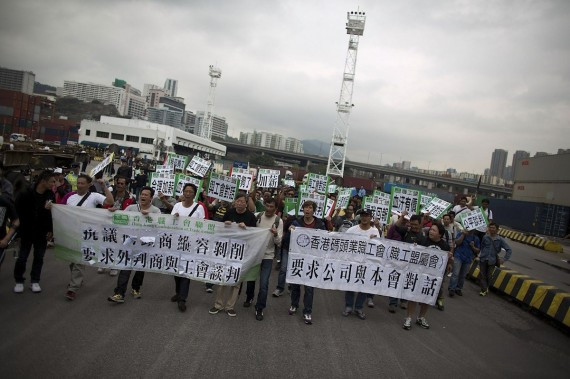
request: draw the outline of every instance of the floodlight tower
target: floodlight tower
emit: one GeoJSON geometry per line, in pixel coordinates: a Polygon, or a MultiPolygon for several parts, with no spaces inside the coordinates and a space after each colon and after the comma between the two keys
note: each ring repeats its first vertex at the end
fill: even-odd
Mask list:
{"type": "Polygon", "coordinates": [[[363,35],[366,17],[364,12],[357,11],[353,12],[347,12],[347,18],[346,29],[349,36],[348,50],[345,65],[339,100],[337,103],[337,118],[334,127],[327,168],[327,175],[332,176],[343,176],[346,156],[346,150],[349,128],[349,118],[352,107],[352,98],[359,39],[359,37],[363,35]]]}
{"type": "Polygon", "coordinates": [[[210,84],[210,88],[208,97],[207,108],[201,121],[199,132],[198,134],[202,137],[207,139],[211,139],[212,132],[213,116],[214,107],[215,99],[215,92],[217,84],[217,80],[221,78],[222,70],[210,64],[209,68],[210,84]]]}

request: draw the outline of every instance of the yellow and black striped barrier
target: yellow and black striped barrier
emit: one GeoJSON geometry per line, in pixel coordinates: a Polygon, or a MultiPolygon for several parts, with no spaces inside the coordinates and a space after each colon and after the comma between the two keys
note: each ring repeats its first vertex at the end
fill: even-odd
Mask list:
{"type": "MultiPolygon", "coordinates": [[[[563,324],[565,327],[570,328],[570,293],[564,292],[554,286],[549,285],[541,281],[519,273],[506,267],[495,268],[490,282],[490,286],[514,299],[563,324]]],[[[477,279],[480,273],[478,258],[471,265],[468,276],[473,279],[477,279]]]]}
{"type": "Polygon", "coordinates": [[[516,231],[503,228],[500,228],[499,233],[502,237],[505,237],[515,241],[530,245],[547,251],[561,253],[563,252],[563,248],[562,244],[554,241],[550,241],[542,237],[534,235],[531,235],[516,231]]]}

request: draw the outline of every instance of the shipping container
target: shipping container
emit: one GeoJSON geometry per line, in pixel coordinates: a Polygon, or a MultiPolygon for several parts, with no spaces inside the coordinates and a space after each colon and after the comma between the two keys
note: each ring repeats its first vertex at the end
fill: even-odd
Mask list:
{"type": "Polygon", "coordinates": [[[514,200],[500,199],[490,199],[490,204],[489,208],[493,211],[494,221],[501,225],[507,226],[523,232],[556,237],[564,237],[569,233],[570,215],[570,207],[550,204],[514,200]]]}

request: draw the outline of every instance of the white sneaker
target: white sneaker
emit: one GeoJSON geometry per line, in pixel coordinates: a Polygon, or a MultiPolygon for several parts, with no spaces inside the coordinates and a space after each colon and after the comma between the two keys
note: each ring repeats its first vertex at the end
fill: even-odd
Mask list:
{"type": "Polygon", "coordinates": [[[98,274],[100,274],[104,273],[104,270],[106,269],[102,268],[98,268],[97,271],[98,274]]]}
{"type": "Polygon", "coordinates": [[[118,272],[119,271],[115,269],[111,269],[109,272],[109,275],[112,276],[117,276],[118,272]]]}
{"type": "Polygon", "coordinates": [[[31,283],[30,288],[33,293],[40,293],[42,290],[39,284],[40,283],[31,283]]]}
{"type": "Polygon", "coordinates": [[[22,283],[16,283],[16,284],[13,290],[15,294],[16,293],[23,293],[24,289],[24,284],[22,283]]]}

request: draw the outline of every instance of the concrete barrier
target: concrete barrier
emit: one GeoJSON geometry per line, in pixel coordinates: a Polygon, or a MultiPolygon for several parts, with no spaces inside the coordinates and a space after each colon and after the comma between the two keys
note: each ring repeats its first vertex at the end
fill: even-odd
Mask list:
{"type": "MultiPolygon", "coordinates": [[[[546,284],[543,281],[531,278],[527,275],[519,273],[507,267],[502,267],[494,269],[490,283],[491,287],[515,300],[528,306],[541,314],[558,322],[565,326],[566,328],[570,328],[570,293],[564,292],[554,286],[546,284]]],[[[478,259],[475,259],[471,266],[468,274],[468,278],[475,279],[479,278],[480,272],[478,259]]]]}
{"type": "Polygon", "coordinates": [[[546,251],[561,253],[563,252],[563,245],[557,242],[548,240],[543,237],[534,235],[527,234],[520,232],[508,229],[501,227],[499,230],[499,235],[506,238],[522,243],[537,247],[546,251]]]}

